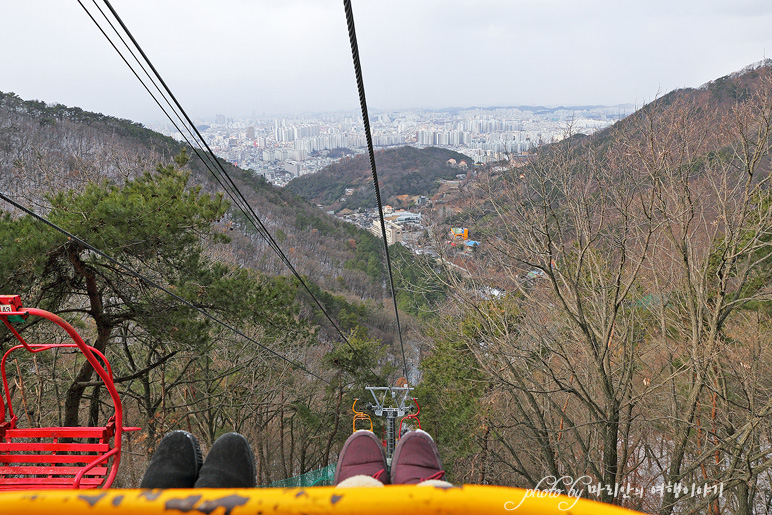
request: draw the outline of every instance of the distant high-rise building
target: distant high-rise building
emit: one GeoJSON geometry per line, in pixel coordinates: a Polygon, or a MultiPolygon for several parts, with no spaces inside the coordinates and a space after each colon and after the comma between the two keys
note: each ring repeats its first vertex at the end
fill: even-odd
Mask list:
{"type": "Polygon", "coordinates": [[[299,162],[291,161],[287,161],[284,166],[285,170],[293,175],[293,176],[298,177],[301,175],[301,165],[299,162]]]}

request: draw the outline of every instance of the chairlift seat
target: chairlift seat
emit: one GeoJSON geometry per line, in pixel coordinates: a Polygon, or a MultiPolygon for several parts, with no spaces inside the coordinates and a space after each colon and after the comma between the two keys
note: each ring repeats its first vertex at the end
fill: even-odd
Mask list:
{"type": "Polygon", "coordinates": [[[36,308],[23,308],[18,295],[0,295],[0,319],[21,343],[6,351],[0,362],[3,392],[0,396],[0,490],[21,490],[109,488],[116,477],[120,461],[122,433],[126,431],[136,431],[141,428],[123,426],[123,414],[122,405],[114,384],[111,367],[104,355],[94,347],[87,345],[71,325],[56,315],[36,308]],[[18,427],[19,417],[14,413],[6,369],[6,364],[11,353],[22,350],[34,353],[64,348],[79,349],[102,381],[111,398],[114,410],[104,426],[82,427],[18,427]],[[12,324],[26,321],[29,316],[36,316],[55,323],[70,336],[72,343],[50,344],[28,344],[12,324]]]}

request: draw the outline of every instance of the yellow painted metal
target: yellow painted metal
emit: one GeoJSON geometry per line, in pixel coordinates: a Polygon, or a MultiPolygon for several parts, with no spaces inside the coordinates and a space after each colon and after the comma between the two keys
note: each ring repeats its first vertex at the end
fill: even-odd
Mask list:
{"type": "Polygon", "coordinates": [[[0,493],[0,512],[4,514],[42,515],[163,514],[190,513],[194,514],[231,515],[307,514],[370,515],[419,513],[423,515],[482,514],[553,515],[630,515],[637,513],[619,507],[566,496],[549,496],[544,492],[504,487],[469,485],[449,487],[395,485],[381,488],[349,488],[325,487],[273,489],[108,490],[31,491],[0,493]]]}

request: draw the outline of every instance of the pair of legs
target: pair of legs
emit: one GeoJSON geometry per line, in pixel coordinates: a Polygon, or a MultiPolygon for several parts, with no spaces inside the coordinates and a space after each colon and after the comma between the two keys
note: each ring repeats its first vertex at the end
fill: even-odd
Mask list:
{"type": "MultiPolygon", "coordinates": [[[[164,437],[153,455],[141,483],[140,488],[253,488],[256,484],[256,471],[253,454],[247,441],[241,434],[229,433],[222,436],[215,442],[204,461],[198,442],[194,436],[184,431],[173,431],[164,437]]],[[[436,445],[428,434],[421,430],[408,432],[400,440],[395,450],[390,474],[381,442],[369,431],[362,430],[354,433],[347,439],[340,454],[335,474],[335,485],[345,482],[342,486],[396,484],[416,484],[428,480],[442,479],[444,474],[436,445]]]]}
{"type": "Polygon", "coordinates": [[[335,485],[365,486],[369,485],[378,486],[372,479],[384,484],[418,484],[428,480],[442,480],[444,476],[438,450],[431,436],[422,430],[410,431],[401,437],[394,451],[390,472],[387,466],[386,458],[381,441],[370,431],[362,430],[353,433],[346,441],[340,454],[335,474],[335,485]]]}
{"type": "Polygon", "coordinates": [[[204,461],[197,439],[190,433],[181,430],[171,432],[164,436],[153,455],[140,485],[141,488],[252,488],[256,486],[256,470],[252,451],[246,439],[238,433],[228,433],[217,439],[204,461]]]}

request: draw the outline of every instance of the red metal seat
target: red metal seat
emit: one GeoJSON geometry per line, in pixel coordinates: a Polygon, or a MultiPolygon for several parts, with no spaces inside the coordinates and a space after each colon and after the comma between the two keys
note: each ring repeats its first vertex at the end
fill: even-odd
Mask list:
{"type": "Polygon", "coordinates": [[[121,402],[114,384],[111,367],[103,354],[93,347],[87,345],[71,325],[56,315],[36,308],[23,308],[19,295],[5,296],[0,295],[0,319],[20,342],[5,353],[0,361],[0,374],[2,378],[3,394],[0,398],[0,490],[95,488],[109,488],[115,479],[120,461],[122,432],[135,431],[141,428],[123,427],[121,402]],[[34,353],[61,348],[78,348],[94,369],[109,393],[115,410],[105,426],[91,427],[48,427],[18,428],[18,417],[14,414],[6,370],[6,364],[10,353],[22,349],[34,353]],[[30,315],[40,317],[56,324],[68,334],[73,343],[51,344],[28,344],[12,324],[27,320],[30,315]]]}
{"type": "Polygon", "coordinates": [[[403,435],[402,426],[403,422],[407,420],[415,420],[418,426],[418,429],[421,429],[421,425],[418,416],[421,410],[420,406],[417,402],[417,398],[411,398],[415,404],[417,408],[417,412],[413,414],[409,414],[401,419],[400,422],[398,434],[398,439],[403,435]]]}

